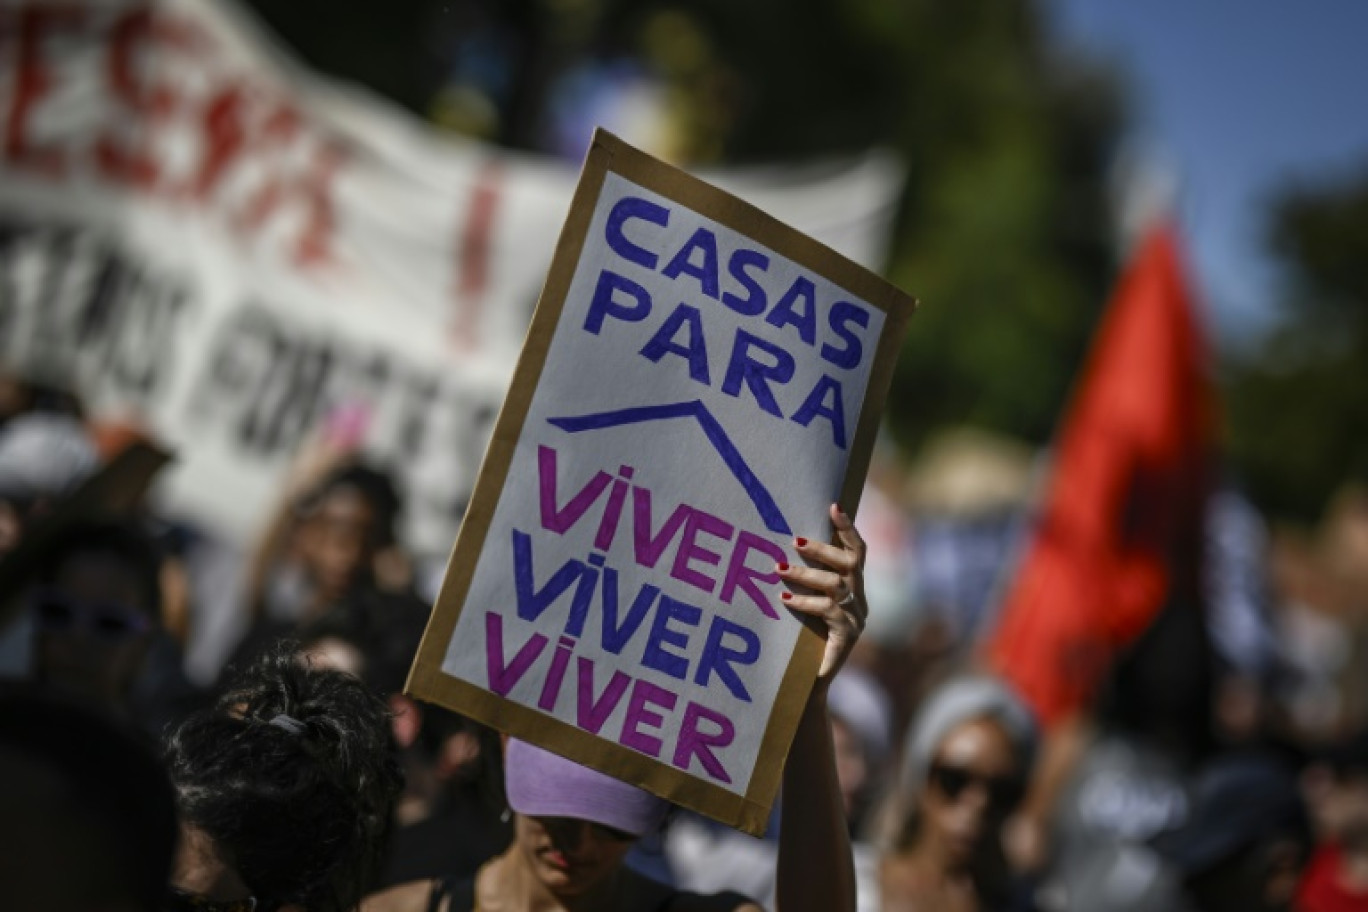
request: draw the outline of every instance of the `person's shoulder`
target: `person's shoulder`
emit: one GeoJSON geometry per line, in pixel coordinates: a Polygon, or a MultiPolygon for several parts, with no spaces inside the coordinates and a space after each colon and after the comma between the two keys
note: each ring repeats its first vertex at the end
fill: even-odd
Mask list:
{"type": "Polygon", "coordinates": [[[367,896],[361,903],[359,912],[427,912],[432,906],[432,899],[439,885],[432,880],[418,880],[390,887],[367,896]]]}

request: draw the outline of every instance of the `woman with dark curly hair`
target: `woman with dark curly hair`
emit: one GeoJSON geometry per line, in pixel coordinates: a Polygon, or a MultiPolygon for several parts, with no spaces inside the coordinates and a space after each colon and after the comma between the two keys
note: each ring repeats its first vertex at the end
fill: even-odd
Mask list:
{"type": "Polygon", "coordinates": [[[282,644],[250,665],[212,706],[189,717],[167,738],[166,761],[180,808],[182,843],[172,880],[170,909],[338,912],[354,909],[383,863],[393,807],[403,781],[390,737],[387,705],[358,679],[344,673],[310,667],[289,644],[282,644]]]}

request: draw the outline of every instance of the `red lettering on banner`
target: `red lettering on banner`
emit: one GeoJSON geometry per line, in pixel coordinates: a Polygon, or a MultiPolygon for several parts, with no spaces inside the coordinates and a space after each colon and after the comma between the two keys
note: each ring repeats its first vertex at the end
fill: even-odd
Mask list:
{"type": "Polygon", "coordinates": [[[194,41],[188,29],[175,27],[164,17],[154,18],[150,10],[143,9],[134,11],[116,22],[111,30],[106,71],[108,82],[114,96],[137,117],[149,122],[138,124],[134,131],[137,140],[124,142],[114,129],[106,130],[95,141],[95,160],[103,175],[109,179],[145,190],[153,189],[159,177],[160,168],[149,140],[152,131],[147,126],[165,121],[176,109],[180,101],[178,94],[167,84],[146,82],[140,77],[138,64],[141,53],[151,44],[156,51],[192,50],[194,41]]]}
{"type": "Polygon", "coordinates": [[[451,336],[458,349],[473,349],[478,345],[477,328],[483,295],[488,286],[493,232],[502,184],[502,171],[498,162],[488,162],[480,171],[471,195],[464,227],[459,238],[456,254],[457,265],[456,310],[451,336]]]}
{"type": "MultiPolygon", "coordinates": [[[[204,149],[198,168],[185,187],[191,198],[208,203],[237,169],[245,168],[255,157],[273,153],[282,158],[299,145],[314,139],[298,109],[284,100],[264,98],[240,80],[216,91],[202,110],[200,125],[203,131],[204,149]]],[[[345,157],[339,144],[321,138],[314,147],[302,172],[282,173],[280,169],[271,172],[243,205],[229,216],[234,230],[247,236],[263,230],[269,221],[293,205],[302,208],[304,220],[289,254],[294,262],[304,267],[322,266],[334,259],[332,243],[336,222],[332,191],[334,178],[345,157]]]]}
{"type": "Polygon", "coordinates": [[[192,17],[168,15],[144,5],[113,14],[94,5],[43,5],[0,11],[0,44],[17,35],[13,70],[0,73],[0,84],[12,77],[4,118],[3,157],[9,165],[52,180],[68,179],[82,165],[103,184],[155,197],[171,205],[190,205],[221,215],[228,230],[252,244],[282,244],[285,258],[303,270],[338,265],[335,238],[338,220],[334,195],[337,176],[346,160],[344,141],[309,121],[290,99],[251,72],[228,69],[209,35],[192,17]],[[40,135],[43,109],[64,85],[86,90],[93,74],[98,76],[95,100],[81,99],[103,115],[82,144],[68,140],[65,147],[40,135]],[[52,44],[61,35],[97,49],[94,74],[77,72],[93,58],[84,54],[58,55],[52,44]]]}
{"type": "Polygon", "coordinates": [[[332,190],[334,178],[344,158],[341,147],[333,144],[325,144],[316,151],[302,179],[294,187],[306,209],[306,222],[293,252],[296,264],[305,267],[321,266],[333,259],[331,241],[334,234],[336,221],[332,190]]]}
{"type": "Polygon", "coordinates": [[[201,117],[204,146],[197,173],[190,180],[187,190],[193,199],[207,201],[221,183],[231,166],[240,156],[246,143],[246,135],[242,111],[245,101],[246,89],[240,82],[232,82],[216,91],[204,107],[201,117]]]}
{"type": "MultiPolygon", "coordinates": [[[[304,222],[291,251],[292,260],[298,265],[308,267],[324,265],[331,257],[330,243],[335,221],[331,194],[332,180],[343,157],[339,146],[325,141],[314,148],[303,173],[285,173],[279,169],[273,170],[243,208],[232,215],[234,226],[245,235],[264,230],[268,221],[293,204],[302,207],[304,222]]],[[[252,147],[238,146],[238,151],[261,151],[275,147],[284,151],[302,137],[304,121],[297,108],[282,102],[269,112],[252,147]]]]}
{"type": "Polygon", "coordinates": [[[5,159],[11,163],[51,177],[63,175],[65,168],[65,160],[61,149],[35,144],[28,133],[34,108],[56,86],[57,78],[44,52],[45,41],[56,31],[73,29],[84,20],[84,9],[72,6],[24,7],[17,12],[18,49],[15,57],[14,80],[10,109],[6,118],[5,159]]]}

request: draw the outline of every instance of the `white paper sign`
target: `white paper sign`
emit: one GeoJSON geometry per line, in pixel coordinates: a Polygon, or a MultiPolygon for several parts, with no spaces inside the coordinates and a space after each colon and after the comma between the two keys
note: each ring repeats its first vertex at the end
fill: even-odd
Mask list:
{"type": "Polygon", "coordinates": [[[674,798],[745,827],[769,801],[792,729],[775,716],[796,723],[812,677],[792,676],[803,626],[783,605],[777,563],[799,561],[794,537],[830,535],[826,509],[862,477],[907,300],[873,276],[728,196],[599,134],[477,490],[477,506],[462,533],[423,653],[440,662],[440,671],[420,661],[416,693],[456,701],[456,708],[580,758],[626,773],[674,798]]]}

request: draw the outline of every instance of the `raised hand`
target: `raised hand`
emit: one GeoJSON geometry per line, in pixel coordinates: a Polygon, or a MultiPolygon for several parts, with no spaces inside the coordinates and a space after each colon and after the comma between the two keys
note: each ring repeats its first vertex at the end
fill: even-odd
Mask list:
{"type": "Polygon", "coordinates": [[[811,567],[779,564],[776,569],[785,583],[798,588],[781,594],[785,605],[820,622],[826,626],[827,643],[817,679],[824,681],[833,677],[847,659],[866,624],[868,607],[865,596],[863,575],[866,547],[851,519],[834,503],[829,510],[838,545],[802,538],[795,539],[795,547],[800,555],[818,565],[811,567]]]}

